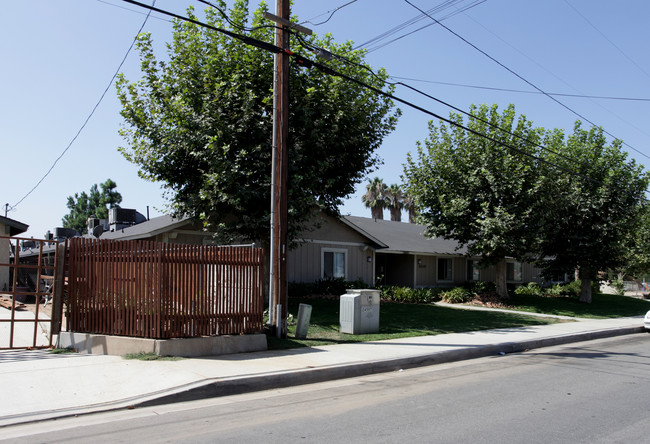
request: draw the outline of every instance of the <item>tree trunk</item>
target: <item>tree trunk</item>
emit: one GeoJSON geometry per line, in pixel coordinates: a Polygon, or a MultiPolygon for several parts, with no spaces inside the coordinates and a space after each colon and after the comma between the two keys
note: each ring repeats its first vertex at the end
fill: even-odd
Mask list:
{"type": "Polygon", "coordinates": [[[496,291],[499,297],[503,299],[509,299],[509,296],[507,286],[507,267],[505,258],[502,258],[497,262],[496,267],[496,291]]]}
{"type": "Polygon", "coordinates": [[[592,275],[589,270],[580,269],[581,284],[581,288],[579,302],[590,303],[592,302],[591,282],[592,284],[592,275]]]}

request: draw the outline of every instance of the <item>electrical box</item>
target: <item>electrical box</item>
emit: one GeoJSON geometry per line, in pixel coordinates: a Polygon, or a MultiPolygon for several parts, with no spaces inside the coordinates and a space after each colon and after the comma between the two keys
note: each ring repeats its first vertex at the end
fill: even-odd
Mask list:
{"type": "Polygon", "coordinates": [[[348,291],[346,295],[341,295],[340,300],[340,333],[361,334],[377,333],[379,329],[380,299],[380,291],[372,289],[354,289],[348,291]]]}

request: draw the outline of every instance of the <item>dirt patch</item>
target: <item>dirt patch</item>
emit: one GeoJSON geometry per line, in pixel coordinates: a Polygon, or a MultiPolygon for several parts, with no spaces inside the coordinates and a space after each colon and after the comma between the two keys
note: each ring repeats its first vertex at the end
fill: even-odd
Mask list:
{"type": "Polygon", "coordinates": [[[503,301],[496,292],[487,292],[489,293],[477,294],[473,300],[467,303],[468,305],[472,305],[493,308],[512,309],[516,308],[514,306],[510,305],[503,301]]]}

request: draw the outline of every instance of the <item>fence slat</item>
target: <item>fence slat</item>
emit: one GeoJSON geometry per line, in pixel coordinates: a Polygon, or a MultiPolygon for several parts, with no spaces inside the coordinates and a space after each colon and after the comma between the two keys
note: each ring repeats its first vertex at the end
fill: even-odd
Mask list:
{"type": "Polygon", "coordinates": [[[237,247],[192,246],[177,244],[163,244],[146,241],[123,241],[76,238],[70,240],[69,257],[69,292],[67,308],[68,331],[152,338],[192,337],[196,336],[256,333],[262,330],[263,303],[262,284],[263,253],[261,249],[237,247]]]}

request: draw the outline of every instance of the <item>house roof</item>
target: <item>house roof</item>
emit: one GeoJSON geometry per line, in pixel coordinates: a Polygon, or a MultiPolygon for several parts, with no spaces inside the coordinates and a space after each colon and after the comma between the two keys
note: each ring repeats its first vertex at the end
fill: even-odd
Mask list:
{"type": "Polygon", "coordinates": [[[125,240],[144,239],[154,237],[160,234],[192,224],[191,219],[186,217],[182,218],[176,218],[169,215],[163,215],[138,224],[115,231],[108,231],[101,234],[100,239],[114,239],[125,240]]]}
{"type": "Polygon", "coordinates": [[[353,216],[341,216],[345,222],[365,235],[378,240],[387,247],[378,251],[389,253],[418,254],[453,255],[466,254],[466,247],[458,248],[458,241],[441,238],[428,238],[424,235],[425,227],[420,225],[353,216]]]}
{"type": "Polygon", "coordinates": [[[15,236],[19,234],[23,233],[27,231],[29,227],[29,225],[20,222],[6,217],[0,216],[0,224],[4,224],[5,226],[9,227],[9,233],[0,233],[1,236],[7,234],[10,236],[15,236]]]}
{"type": "MultiPolygon", "coordinates": [[[[376,245],[379,251],[386,253],[442,255],[458,255],[466,254],[467,249],[465,247],[458,249],[458,241],[439,238],[430,239],[424,235],[425,227],[420,225],[354,216],[342,216],[340,220],[344,224],[360,234],[376,245]]],[[[117,231],[105,232],[101,235],[101,239],[117,239],[124,240],[152,238],[157,235],[177,229],[192,223],[190,218],[175,218],[168,215],[164,215],[149,220],[117,231]]]]}

